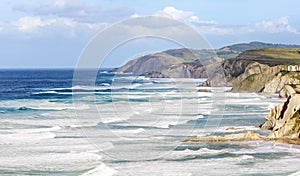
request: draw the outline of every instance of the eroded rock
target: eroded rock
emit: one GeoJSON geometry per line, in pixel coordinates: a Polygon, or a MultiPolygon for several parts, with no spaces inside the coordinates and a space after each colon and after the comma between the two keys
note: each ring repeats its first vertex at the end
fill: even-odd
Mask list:
{"type": "MultiPolygon", "coordinates": [[[[266,122],[261,125],[260,124],[260,128],[264,130],[272,130],[268,136],[262,136],[257,133],[252,131],[248,131],[244,133],[233,134],[229,134],[224,136],[213,136],[197,137],[184,140],[184,142],[223,142],[246,141],[250,141],[261,140],[274,141],[293,144],[300,144],[300,94],[292,94],[285,103],[280,104],[273,108],[270,112],[266,117],[266,122]]],[[[233,126],[232,128],[226,128],[229,130],[236,130],[233,126]]]]}

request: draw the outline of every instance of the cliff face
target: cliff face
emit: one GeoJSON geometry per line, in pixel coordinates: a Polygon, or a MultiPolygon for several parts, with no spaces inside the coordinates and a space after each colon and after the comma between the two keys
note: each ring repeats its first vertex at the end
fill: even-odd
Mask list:
{"type": "MultiPolygon", "coordinates": [[[[175,49],[164,51],[159,53],[146,55],[130,61],[124,65],[118,68],[114,69],[115,72],[132,73],[137,74],[146,74],[146,76],[156,78],[165,78],[169,77],[178,78],[205,78],[209,76],[208,72],[213,72],[211,71],[225,59],[217,56],[218,53],[214,50],[196,50],[183,48],[181,49],[175,49]]],[[[227,57],[235,55],[235,52],[229,51],[225,51],[221,50],[217,52],[219,52],[222,57],[227,57]]]]}
{"type": "Polygon", "coordinates": [[[276,93],[281,93],[281,97],[287,97],[293,93],[298,92],[298,89],[294,89],[300,85],[300,72],[287,72],[287,64],[295,64],[300,63],[300,55],[299,53],[300,49],[262,49],[258,50],[247,51],[239,55],[238,57],[224,61],[213,75],[206,83],[207,86],[229,86],[233,87],[233,91],[240,92],[253,92],[276,93]],[[224,80],[222,85],[218,84],[222,80],[224,80]]]}
{"type": "Polygon", "coordinates": [[[156,53],[158,54],[153,54],[144,56],[130,61],[128,63],[121,67],[114,70],[116,72],[132,73],[137,74],[142,74],[147,72],[156,71],[160,71],[172,65],[176,65],[181,63],[184,62],[184,59],[177,57],[172,56],[164,53],[156,53]]]}
{"type": "Polygon", "coordinates": [[[201,64],[201,62],[195,62],[191,63],[184,63],[176,65],[173,65],[158,72],[159,71],[155,71],[149,72],[146,74],[148,77],[155,78],[181,78],[205,78],[209,77],[210,74],[214,72],[215,68],[221,64],[220,62],[214,63],[213,63],[206,65],[201,64]]]}
{"type": "MultiPolygon", "coordinates": [[[[300,47],[296,45],[267,44],[258,42],[254,42],[246,44],[238,44],[214,50],[196,50],[184,48],[180,49],[175,49],[164,51],[159,53],[146,55],[135,59],[118,68],[114,69],[115,72],[131,73],[138,74],[145,74],[150,77],[156,77],[163,78],[167,77],[182,78],[210,78],[205,85],[210,86],[232,86],[234,91],[243,91],[277,93],[281,91],[285,85],[294,78],[279,77],[281,70],[285,70],[288,64],[296,64],[300,63],[300,48],[290,48],[293,47],[300,47]],[[255,49],[259,47],[268,49],[255,49]]],[[[286,87],[282,95],[287,96],[293,92],[290,91],[290,87],[286,87]]]]}
{"type": "Polygon", "coordinates": [[[265,123],[261,125],[261,128],[266,130],[270,130],[272,131],[268,137],[271,138],[290,138],[295,139],[300,138],[300,94],[292,94],[287,100],[285,103],[277,105],[276,107],[272,109],[268,115],[266,117],[266,121],[265,123]]]}
{"type": "Polygon", "coordinates": [[[233,59],[229,59],[225,61],[224,61],[220,66],[216,68],[216,71],[209,80],[210,83],[207,83],[208,86],[227,86],[236,87],[243,80],[250,76],[250,75],[259,74],[263,72],[269,68],[269,66],[264,64],[260,64],[260,63],[254,61],[240,60],[233,59]],[[217,83],[221,81],[219,80],[224,80],[225,85],[221,85],[217,83]]]}

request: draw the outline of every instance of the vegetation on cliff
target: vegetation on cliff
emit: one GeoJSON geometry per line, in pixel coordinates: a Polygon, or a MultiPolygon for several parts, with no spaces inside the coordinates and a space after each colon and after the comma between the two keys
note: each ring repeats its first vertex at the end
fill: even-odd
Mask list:
{"type": "MultiPolygon", "coordinates": [[[[272,51],[268,52],[267,49],[263,54],[258,51],[247,52],[247,50],[253,49],[264,48],[283,48],[300,47],[300,46],[296,45],[268,44],[259,42],[250,42],[252,43],[238,44],[228,46],[218,49],[213,50],[209,49],[197,50],[184,48],[180,49],[173,49],[153,54],[145,55],[130,61],[124,65],[114,70],[115,72],[119,72],[139,74],[146,74],[150,77],[175,77],[192,78],[211,77],[210,73],[214,73],[216,68],[218,68],[224,60],[228,60],[228,62],[232,62],[236,58],[247,58],[249,62],[262,59],[270,63],[272,60],[269,59],[273,57],[272,51]]],[[[286,57],[292,58],[292,53],[286,57]]],[[[231,70],[239,72],[239,71],[235,69],[231,70]]],[[[244,60],[243,65],[247,64],[244,60]]],[[[284,58],[287,56],[281,56],[284,58]]],[[[281,55],[278,59],[280,60],[281,55]]],[[[278,51],[279,53],[282,51],[278,51]]]]}
{"type": "MultiPolygon", "coordinates": [[[[240,92],[256,92],[275,93],[279,93],[288,85],[293,87],[297,87],[300,83],[300,72],[287,71],[288,65],[300,64],[300,48],[270,48],[268,49],[258,49],[254,50],[246,51],[239,55],[238,57],[224,61],[213,75],[207,82],[206,85],[211,86],[228,86],[233,87],[233,91],[240,92]],[[224,85],[219,85],[220,80],[226,80],[223,81],[224,85]]],[[[293,91],[295,92],[285,93],[285,97],[289,96],[291,93],[295,93],[298,91],[293,91]]]]}

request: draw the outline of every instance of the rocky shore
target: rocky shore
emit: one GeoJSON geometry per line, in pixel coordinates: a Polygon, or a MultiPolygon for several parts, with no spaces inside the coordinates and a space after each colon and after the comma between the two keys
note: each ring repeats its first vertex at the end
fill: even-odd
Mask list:
{"type": "Polygon", "coordinates": [[[266,117],[266,121],[258,127],[262,130],[270,130],[269,135],[263,136],[257,133],[252,131],[248,131],[244,133],[231,134],[223,136],[214,136],[196,137],[187,139],[182,142],[223,142],[246,141],[264,140],[269,141],[276,141],[280,142],[300,145],[300,94],[293,94],[289,96],[286,102],[278,105],[272,109],[266,117]]]}

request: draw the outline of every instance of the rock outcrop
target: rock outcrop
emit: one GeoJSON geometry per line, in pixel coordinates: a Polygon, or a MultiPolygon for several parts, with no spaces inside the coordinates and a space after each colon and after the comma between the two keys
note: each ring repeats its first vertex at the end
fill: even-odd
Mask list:
{"type": "Polygon", "coordinates": [[[168,76],[163,74],[163,73],[156,71],[150,71],[152,72],[147,72],[146,75],[146,77],[153,78],[171,78],[168,76]]]}
{"type": "Polygon", "coordinates": [[[296,88],[295,90],[292,86],[288,85],[284,85],[282,89],[281,89],[279,93],[279,97],[284,98],[282,97],[287,97],[291,96],[291,95],[296,93],[296,88]]]}
{"type": "Polygon", "coordinates": [[[266,138],[262,136],[257,133],[250,131],[249,131],[245,133],[231,134],[223,136],[215,136],[199,137],[187,139],[182,142],[230,142],[247,141],[262,140],[266,138]]]}
{"type": "Polygon", "coordinates": [[[192,63],[184,63],[176,65],[171,66],[160,71],[155,71],[149,72],[145,75],[148,77],[155,78],[205,78],[209,77],[209,75],[213,73],[215,68],[219,65],[220,65],[220,62],[208,64],[209,65],[203,65],[202,63],[198,62],[194,62],[192,63]]]}
{"type": "Polygon", "coordinates": [[[268,137],[271,138],[290,138],[295,139],[300,138],[300,94],[292,94],[287,100],[285,103],[277,105],[276,107],[272,109],[268,115],[266,117],[266,122],[260,126],[262,127],[260,128],[270,130],[272,131],[268,137]]]}
{"type": "Polygon", "coordinates": [[[297,93],[296,87],[300,85],[300,72],[291,71],[287,71],[287,64],[299,63],[300,59],[299,48],[289,49],[275,49],[263,49],[247,51],[239,55],[238,57],[224,61],[216,70],[212,77],[209,78],[205,85],[208,86],[228,86],[233,87],[233,92],[252,92],[275,93],[281,93],[281,97],[287,97],[293,93],[297,93]],[[226,84],[215,84],[220,82],[222,82],[226,84]],[[291,87],[295,90],[290,89],[291,87]]]}
{"type": "MultiPolygon", "coordinates": [[[[296,144],[300,145],[300,94],[292,94],[285,103],[280,104],[273,108],[270,112],[266,117],[266,122],[260,125],[261,130],[272,130],[268,136],[263,136],[257,133],[252,131],[248,131],[244,133],[238,133],[230,134],[223,136],[214,136],[196,137],[187,139],[182,142],[229,142],[248,141],[263,140],[272,141],[276,141],[286,143],[296,144]]],[[[227,128],[230,129],[236,129],[234,128],[227,128]]]]}

